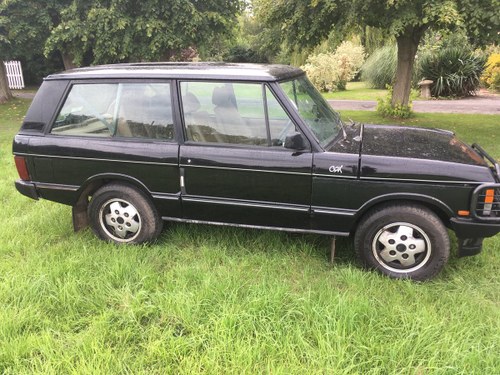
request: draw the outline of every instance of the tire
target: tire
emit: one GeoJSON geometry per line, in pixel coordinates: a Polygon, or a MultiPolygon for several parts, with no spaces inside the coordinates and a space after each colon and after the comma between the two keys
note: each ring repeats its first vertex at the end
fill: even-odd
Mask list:
{"type": "Polygon", "coordinates": [[[128,184],[112,183],[101,187],[93,196],[88,207],[88,215],[91,227],[97,236],[104,240],[121,244],[127,243],[138,244],[155,240],[160,235],[163,225],[163,223],[156,209],[150,199],[142,192],[128,184]]]}
{"type": "Polygon", "coordinates": [[[354,243],[357,255],[364,267],[376,270],[392,278],[406,278],[418,281],[422,281],[430,279],[439,273],[448,260],[450,252],[450,242],[447,230],[438,216],[428,209],[419,205],[409,204],[396,204],[372,210],[366,215],[360,223],[355,234],[354,243]]]}

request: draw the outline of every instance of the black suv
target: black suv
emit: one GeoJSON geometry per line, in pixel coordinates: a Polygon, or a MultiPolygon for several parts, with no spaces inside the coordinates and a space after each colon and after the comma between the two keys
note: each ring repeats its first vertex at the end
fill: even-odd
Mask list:
{"type": "Polygon", "coordinates": [[[13,151],[20,178],[15,184],[19,192],[34,199],[43,198],[72,206],[75,231],[89,225],[100,238],[119,243],[141,243],[154,240],[161,232],[163,221],[220,224],[341,236],[354,234],[355,248],[364,265],[396,278],[428,279],[438,273],[449,257],[450,243],[447,228],[454,230],[459,240],[459,256],[472,255],[480,252],[483,238],[500,233],[500,169],[498,164],[478,145],[468,146],[447,131],[394,126],[345,124],[314,88],[301,70],[287,66],[202,63],[145,63],[102,66],[72,70],[47,77],[38,92],[13,143],[13,151]]]}

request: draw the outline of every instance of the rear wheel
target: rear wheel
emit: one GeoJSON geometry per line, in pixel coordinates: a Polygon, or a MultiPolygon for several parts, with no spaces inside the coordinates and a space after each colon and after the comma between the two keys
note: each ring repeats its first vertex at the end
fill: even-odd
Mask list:
{"type": "Polygon", "coordinates": [[[368,268],[375,269],[384,274],[394,278],[408,278],[421,281],[429,279],[439,273],[449,258],[450,244],[447,230],[437,215],[425,207],[409,204],[399,204],[373,210],[361,221],[355,235],[355,246],[357,254],[362,264],[368,268]]]}
{"type": "Polygon", "coordinates": [[[128,184],[124,184],[112,183],[100,188],[93,196],[88,208],[88,214],[93,231],[102,239],[118,243],[131,243],[138,244],[154,240],[158,237],[161,231],[163,223],[150,199],[142,192],[128,184]]]}

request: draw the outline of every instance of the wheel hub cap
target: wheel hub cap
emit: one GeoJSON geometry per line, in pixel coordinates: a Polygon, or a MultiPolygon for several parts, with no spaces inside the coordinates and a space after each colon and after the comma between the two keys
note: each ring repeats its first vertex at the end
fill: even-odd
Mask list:
{"type": "Polygon", "coordinates": [[[140,216],[136,208],[128,202],[120,199],[112,199],[104,204],[99,215],[101,226],[108,235],[118,242],[128,242],[134,239],[139,233],[141,226],[141,221],[140,216]]]}
{"type": "Polygon", "coordinates": [[[402,273],[414,271],[424,266],[430,257],[431,251],[430,240],[424,231],[417,226],[409,223],[393,223],[383,227],[375,236],[372,246],[373,253],[378,262],[385,268],[394,272],[402,273]]]}

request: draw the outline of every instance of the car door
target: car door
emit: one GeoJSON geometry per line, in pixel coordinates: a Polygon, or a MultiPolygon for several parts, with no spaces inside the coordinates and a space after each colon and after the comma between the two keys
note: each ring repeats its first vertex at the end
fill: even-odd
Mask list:
{"type": "Polygon", "coordinates": [[[178,144],[175,139],[171,99],[171,81],[150,81],[146,82],[134,80],[106,81],[98,80],[93,82],[77,81],[71,83],[65,98],[57,112],[49,130],[43,137],[34,137],[30,142],[30,151],[34,155],[34,171],[38,189],[46,199],[59,200],[57,196],[66,193],[75,196],[75,192],[93,180],[121,180],[141,186],[150,192],[161,215],[180,215],[180,202],[178,156],[178,144]]]}
{"type": "Polygon", "coordinates": [[[285,137],[295,131],[295,126],[267,85],[260,83],[236,83],[205,81],[185,81],[179,83],[184,128],[186,141],[180,148],[180,165],[182,206],[184,219],[216,223],[229,223],[253,226],[278,228],[308,229],[310,225],[310,205],[312,170],[312,154],[310,150],[291,150],[283,147],[285,137]]]}

